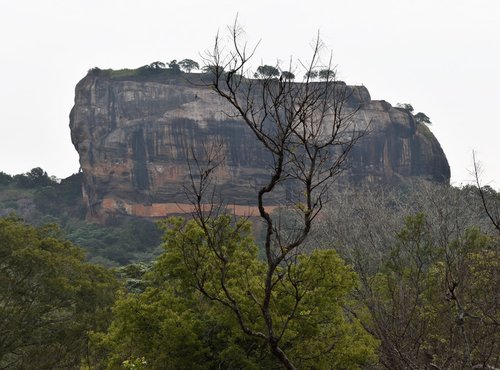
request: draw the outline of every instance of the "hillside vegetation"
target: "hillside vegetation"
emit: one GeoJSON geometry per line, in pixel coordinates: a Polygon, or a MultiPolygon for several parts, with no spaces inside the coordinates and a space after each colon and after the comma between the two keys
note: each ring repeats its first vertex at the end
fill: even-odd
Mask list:
{"type": "MultiPolygon", "coordinates": [[[[346,85],[337,83],[335,66],[321,63],[322,40],[315,40],[310,65],[297,64],[304,74],[303,82],[295,85],[291,71],[278,77],[280,66],[259,66],[254,74],[247,69],[254,51],[243,38],[244,34],[236,21],[225,38],[217,36],[205,59],[211,78],[205,85],[232,107],[269,159],[262,182],[249,189],[258,207],[256,218],[238,217],[218,198],[217,183],[213,177],[223,164],[222,145],[214,142],[204,148],[204,156],[191,155],[188,162],[189,181],[184,193],[193,210],[189,215],[161,220],[155,225],[146,220],[109,218],[106,225],[96,225],[83,220],[80,173],[60,182],[39,168],[13,177],[0,172],[0,201],[3,208],[0,223],[0,369],[279,369],[440,369],[500,369],[500,194],[477,180],[477,186],[448,187],[449,167],[437,142],[433,143],[443,157],[441,184],[409,181],[392,188],[342,187],[338,177],[359,140],[367,133],[350,127],[355,113],[342,110],[349,96],[346,85]],[[154,254],[160,233],[163,237],[158,255],[154,254]],[[280,207],[268,207],[274,194],[280,207]],[[280,193],[286,184],[290,193],[280,193]],[[255,77],[250,84],[244,75],[255,77]]],[[[130,73],[169,74],[195,68],[191,60],[167,63],[155,62],[138,71],[105,72],[94,69],[90,73],[115,73],[115,78],[130,78],[130,73]]],[[[415,119],[398,111],[410,124],[415,119]]],[[[418,119],[431,122],[422,112],[418,119]]],[[[146,165],[145,156],[134,158],[146,165]]],[[[139,182],[133,190],[145,190],[139,182]]],[[[390,105],[378,101],[381,109],[390,105]]]]}
{"type": "MultiPolygon", "coordinates": [[[[36,170],[43,176],[2,177],[0,197],[3,211],[21,210],[34,227],[11,215],[0,219],[1,289],[0,293],[2,338],[0,342],[0,367],[34,369],[42,367],[160,369],[198,368],[207,369],[225,368],[266,369],[278,367],[276,359],[267,352],[265,343],[244,335],[228,309],[215,303],[222,292],[217,289],[218,261],[199,248],[206,243],[197,223],[176,219],[161,222],[164,235],[163,252],[158,258],[142,256],[148,263],[137,263],[109,270],[84,261],[81,245],[94,262],[126,264],[131,262],[121,256],[137,256],[141,251],[137,241],[151,238],[153,224],[135,220],[103,227],[78,218],[77,176],[59,182],[36,170]],[[197,256],[204,256],[205,289],[214,296],[215,302],[199,292],[191,275],[197,256]],[[62,228],[42,225],[47,221],[58,221],[62,228]]],[[[289,354],[301,368],[385,368],[389,369],[428,368],[450,369],[465,368],[494,368],[500,366],[500,290],[500,233],[485,213],[483,201],[476,187],[457,188],[420,183],[404,190],[337,189],[307,242],[308,252],[290,273],[302,275],[302,283],[293,288],[306,299],[290,325],[290,336],[285,338],[289,354]],[[333,347],[323,348],[326,337],[335,338],[333,347]]],[[[227,253],[233,253],[233,265],[227,265],[231,291],[242,299],[245,315],[255,318],[258,307],[252,297],[263,264],[248,221],[221,217],[211,221],[210,228],[224,233],[218,235],[227,253]]],[[[482,189],[490,213],[498,218],[500,194],[488,187],[482,189]]],[[[291,287],[284,286],[276,292],[283,297],[273,311],[277,318],[290,310],[286,299],[291,287]]],[[[280,218],[293,226],[294,215],[283,209],[280,218]]],[[[252,328],[257,331],[263,323],[256,319],[252,328]]]]}
{"type": "Polygon", "coordinates": [[[104,225],[85,220],[86,211],[82,195],[82,177],[80,173],[61,180],[51,177],[42,168],[35,168],[27,173],[13,176],[0,172],[0,215],[5,216],[13,214],[21,217],[31,224],[38,225],[53,223],[59,226],[67,239],[77,244],[85,249],[89,261],[102,264],[106,266],[117,266],[129,263],[152,260],[159,252],[159,245],[161,241],[161,232],[152,221],[129,218],[117,218],[108,220],[108,224],[104,225]]]}

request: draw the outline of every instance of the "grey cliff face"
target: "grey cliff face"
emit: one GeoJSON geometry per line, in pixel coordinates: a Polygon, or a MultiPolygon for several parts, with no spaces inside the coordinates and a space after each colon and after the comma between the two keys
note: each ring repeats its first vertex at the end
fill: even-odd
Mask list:
{"type": "Polygon", "coordinates": [[[356,118],[368,123],[368,134],[354,148],[350,158],[351,167],[348,176],[352,183],[379,183],[379,184],[404,182],[413,178],[417,178],[440,183],[449,183],[450,175],[450,168],[445,155],[439,143],[427,126],[423,124],[417,124],[411,114],[404,110],[393,107],[385,101],[371,101],[362,104],[356,118]]]}
{"type": "MultiPolygon", "coordinates": [[[[236,212],[245,213],[245,207],[255,206],[256,189],[267,180],[268,159],[260,144],[243,122],[226,114],[231,108],[209,88],[187,81],[183,75],[160,79],[142,78],[115,78],[90,74],[79,82],[76,88],[75,104],[70,114],[70,124],[72,141],[79,155],[84,178],[84,196],[87,202],[89,217],[102,217],[115,213],[149,217],[156,217],[188,211],[182,205],[188,203],[184,189],[189,179],[188,152],[192,150],[201,158],[208,143],[220,142],[224,151],[225,162],[216,172],[217,191],[236,212]]],[[[349,109],[359,108],[353,119],[357,127],[367,128],[367,133],[356,145],[349,158],[349,168],[342,176],[342,182],[379,184],[403,182],[415,178],[444,183],[449,182],[450,172],[447,160],[438,142],[427,127],[416,123],[408,112],[395,108],[383,101],[372,101],[367,89],[362,86],[347,86],[350,92],[349,109]]]]}

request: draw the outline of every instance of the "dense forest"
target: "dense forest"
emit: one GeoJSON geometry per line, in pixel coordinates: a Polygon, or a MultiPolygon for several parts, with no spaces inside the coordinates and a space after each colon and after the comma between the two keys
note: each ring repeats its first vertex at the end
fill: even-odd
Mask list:
{"type": "MultiPolygon", "coordinates": [[[[238,320],[220,298],[220,265],[207,246],[209,235],[217,238],[230,258],[225,278],[245,317],[252,320],[252,330],[264,330],[254,295],[259,293],[260,275],[265,271],[262,246],[251,229],[256,220],[237,219],[221,214],[206,225],[213,234],[205,234],[201,225],[186,218],[173,218],[154,223],[143,220],[126,220],[115,225],[99,226],[84,220],[76,186],[78,175],[62,181],[51,178],[42,170],[35,169],[29,173],[12,177],[1,173],[2,209],[23,211],[24,220],[12,213],[0,219],[0,292],[1,312],[0,367],[31,369],[51,368],[210,369],[259,369],[280,368],[279,361],[269,352],[265,341],[246,335],[241,329],[238,320]],[[205,296],[192,273],[202,256],[205,296]],[[122,249],[124,256],[144,256],[141,262],[108,258],[122,249]],[[163,235],[160,252],[151,235],[163,235]]],[[[306,241],[293,270],[281,272],[301,277],[278,286],[272,313],[278,321],[284,319],[295,302],[290,293],[300,294],[299,311],[288,323],[283,346],[298,368],[325,369],[385,368],[390,369],[430,369],[495,368],[500,366],[500,233],[499,228],[500,194],[490,187],[467,186],[460,188],[421,183],[392,189],[346,188],[331,190],[329,202],[306,241]]],[[[281,220],[293,226],[295,216],[285,209],[277,212],[281,220]]]]}
{"type": "Polygon", "coordinates": [[[109,219],[105,225],[94,222],[85,221],[85,207],[82,196],[82,175],[78,173],[61,180],[51,177],[41,168],[34,168],[30,172],[13,176],[0,172],[0,216],[6,216],[10,213],[14,213],[32,224],[37,225],[52,223],[59,225],[66,238],[85,249],[89,261],[111,267],[136,262],[149,261],[160,253],[159,245],[161,241],[161,233],[152,221],[129,218],[119,218],[109,219]]]}
{"type": "Polygon", "coordinates": [[[301,84],[263,72],[250,79],[243,77],[253,50],[240,41],[241,32],[235,23],[226,47],[218,37],[206,60],[212,74],[208,86],[236,109],[239,118],[250,128],[270,159],[268,181],[256,190],[257,217],[236,217],[227,209],[223,199],[218,199],[212,176],[223,162],[223,144],[213,143],[205,148],[205,158],[192,156],[186,194],[193,213],[152,222],[129,218],[110,218],[104,226],[84,219],[80,173],[58,182],[39,167],[21,175],[0,175],[0,369],[373,369],[500,369],[500,193],[482,184],[476,171],[476,184],[459,188],[407,179],[392,187],[353,187],[336,180],[348,161],[348,153],[368,131],[359,131],[351,124],[355,111],[343,111],[347,96],[345,85],[337,83],[333,64],[324,66],[319,57],[321,42],[318,38],[301,84]],[[287,186],[291,194],[272,210],[265,201],[281,186],[287,186]],[[327,73],[320,84],[310,76],[319,67],[327,73]]]}

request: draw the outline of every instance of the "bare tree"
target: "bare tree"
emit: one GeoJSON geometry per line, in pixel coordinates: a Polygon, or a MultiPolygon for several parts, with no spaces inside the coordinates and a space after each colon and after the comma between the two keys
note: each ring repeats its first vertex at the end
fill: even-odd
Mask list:
{"type": "MultiPolygon", "coordinates": [[[[498,239],[488,237],[495,231],[481,204],[482,200],[476,187],[456,188],[423,182],[391,190],[354,188],[332,193],[334,207],[326,207],[321,222],[315,224],[315,245],[334,246],[346,260],[354,265],[361,282],[356,296],[365,305],[371,315],[361,319],[366,329],[380,340],[379,359],[381,365],[389,369],[409,369],[432,368],[437,369],[470,368],[477,364],[485,364],[484,368],[496,368],[500,362],[499,354],[500,337],[498,333],[499,313],[499,283],[500,279],[498,239]]],[[[494,211],[494,194],[486,193],[487,204],[494,211]]]]}
{"type": "MultiPolygon", "coordinates": [[[[349,91],[344,83],[338,82],[330,60],[327,67],[330,72],[322,82],[312,82],[309,73],[319,66],[323,46],[318,36],[313,46],[310,63],[300,63],[306,74],[305,80],[297,84],[286,78],[277,79],[273,76],[262,76],[258,79],[251,79],[250,63],[256,48],[250,48],[242,41],[240,29],[236,23],[229,28],[230,40],[229,45],[222,45],[221,38],[217,35],[213,50],[207,53],[205,63],[212,79],[206,83],[229,104],[232,110],[225,113],[244,122],[253,133],[270,159],[269,180],[257,191],[256,198],[259,215],[264,224],[265,236],[264,240],[265,268],[262,294],[254,295],[248,292],[258,306],[266,330],[260,331],[252,329],[238,299],[227,285],[227,257],[221,249],[221,242],[216,236],[224,234],[207,226],[215,208],[211,206],[206,207],[202,200],[207,193],[209,177],[221,163],[212,156],[202,163],[198,159],[191,175],[190,199],[195,207],[193,216],[206,233],[209,246],[219,260],[221,275],[218,283],[222,293],[216,295],[207,290],[202,274],[195,276],[197,288],[206,296],[226,306],[233,312],[243,332],[250,336],[264,341],[274,356],[288,369],[297,368],[281,344],[290,322],[297,317],[301,301],[309,291],[301,289],[301,276],[294,269],[302,252],[302,246],[311,230],[311,226],[327,201],[327,192],[331,184],[343,169],[348,155],[362,133],[355,128],[352,120],[357,108],[349,105],[349,91]],[[294,214],[295,222],[292,229],[285,229],[279,218],[271,214],[268,207],[271,203],[273,194],[279,193],[281,187],[287,188],[292,195],[281,202],[294,214]],[[278,320],[272,315],[272,308],[277,302],[276,290],[288,287],[288,295],[295,302],[284,316],[278,320]]],[[[198,271],[197,266],[193,266],[193,271],[198,271]]],[[[327,350],[331,351],[334,343],[327,350]]]]}
{"type": "Polygon", "coordinates": [[[481,172],[480,165],[476,158],[475,152],[473,152],[473,161],[474,171],[473,171],[475,183],[477,187],[480,196],[484,211],[494,227],[500,235],[500,200],[498,194],[488,186],[483,186],[481,182],[481,172]]]}

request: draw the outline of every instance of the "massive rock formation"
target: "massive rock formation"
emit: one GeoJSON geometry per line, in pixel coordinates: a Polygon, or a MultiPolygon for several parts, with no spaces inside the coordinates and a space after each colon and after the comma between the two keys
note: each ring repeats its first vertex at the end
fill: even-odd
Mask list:
{"type": "MultiPolygon", "coordinates": [[[[70,115],[71,138],[79,156],[84,178],[83,189],[89,216],[103,218],[110,214],[124,214],[148,217],[157,217],[189,210],[184,189],[189,179],[188,152],[193,149],[200,155],[207,143],[218,142],[224,146],[225,162],[216,173],[217,192],[236,213],[250,213],[255,205],[256,189],[268,178],[267,158],[262,147],[244,123],[225,114],[229,109],[227,103],[200,82],[200,75],[172,74],[142,75],[133,71],[94,71],[79,82],[76,88],[75,104],[70,115]]],[[[354,183],[372,183],[379,184],[396,183],[416,178],[445,183],[449,182],[450,172],[447,160],[437,140],[425,125],[416,124],[411,114],[403,110],[395,108],[385,101],[372,101],[365,86],[348,86],[351,95],[348,106],[352,109],[359,108],[354,118],[359,127],[368,127],[368,132],[350,154],[349,169],[344,173],[342,181],[354,183]]]]}

